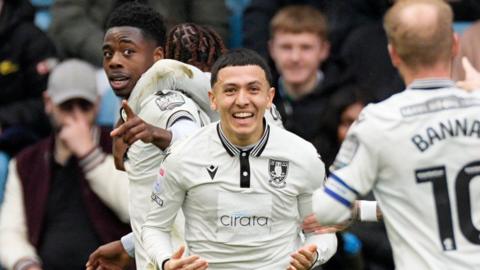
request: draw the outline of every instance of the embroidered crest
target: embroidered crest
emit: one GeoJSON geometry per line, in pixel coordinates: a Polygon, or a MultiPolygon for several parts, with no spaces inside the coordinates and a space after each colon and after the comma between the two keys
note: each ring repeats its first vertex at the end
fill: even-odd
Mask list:
{"type": "Polygon", "coordinates": [[[280,160],[269,159],[269,173],[270,177],[269,184],[272,186],[276,188],[281,188],[285,187],[286,184],[285,180],[288,172],[289,162],[280,160]]]}
{"type": "Polygon", "coordinates": [[[185,100],[183,96],[181,94],[174,91],[165,92],[163,91],[159,91],[155,94],[158,96],[155,101],[157,105],[162,111],[169,110],[182,105],[185,104],[185,100]]]}

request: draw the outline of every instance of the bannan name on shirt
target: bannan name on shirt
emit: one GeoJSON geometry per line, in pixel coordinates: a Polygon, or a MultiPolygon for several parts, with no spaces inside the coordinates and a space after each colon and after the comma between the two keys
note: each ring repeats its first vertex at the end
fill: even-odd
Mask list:
{"type": "Polygon", "coordinates": [[[442,121],[438,122],[436,125],[427,127],[422,133],[418,133],[411,137],[412,142],[421,153],[429,149],[431,146],[448,138],[459,137],[459,136],[480,138],[480,121],[464,118],[462,119],[449,119],[442,121]]]}

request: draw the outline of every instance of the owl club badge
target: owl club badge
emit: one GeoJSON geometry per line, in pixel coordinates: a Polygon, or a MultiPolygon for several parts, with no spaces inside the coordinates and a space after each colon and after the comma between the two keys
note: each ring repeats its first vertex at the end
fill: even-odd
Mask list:
{"type": "Polygon", "coordinates": [[[286,183],[286,181],[285,181],[288,171],[289,162],[280,160],[269,159],[269,173],[270,177],[269,184],[272,186],[276,188],[281,188],[285,187],[286,183]]]}

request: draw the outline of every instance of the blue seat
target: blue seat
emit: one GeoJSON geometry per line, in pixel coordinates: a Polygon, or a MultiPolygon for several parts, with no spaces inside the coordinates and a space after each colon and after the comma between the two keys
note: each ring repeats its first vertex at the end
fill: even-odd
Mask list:
{"type": "Polygon", "coordinates": [[[238,48],[242,47],[243,43],[243,14],[245,10],[250,4],[251,0],[225,0],[226,7],[231,11],[231,15],[229,19],[230,31],[230,39],[228,42],[229,47],[233,49],[234,48],[238,48]]]}
{"type": "Polygon", "coordinates": [[[44,31],[47,31],[49,26],[50,26],[51,20],[51,15],[50,8],[53,3],[53,0],[30,0],[31,3],[35,9],[36,10],[35,15],[35,25],[44,31]]]}
{"type": "Polygon", "coordinates": [[[455,32],[459,34],[459,35],[463,34],[464,31],[474,23],[470,21],[455,21],[453,24],[454,33],[455,32]]]}
{"type": "Polygon", "coordinates": [[[118,97],[116,97],[112,90],[108,88],[104,93],[101,99],[99,110],[96,121],[98,125],[112,127],[114,126],[119,114],[120,106],[120,101],[118,97]]]}
{"type": "Polygon", "coordinates": [[[5,186],[7,178],[8,173],[8,169],[10,157],[6,153],[2,152],[0,152],[0,203],[3,201],[5,186]]]}

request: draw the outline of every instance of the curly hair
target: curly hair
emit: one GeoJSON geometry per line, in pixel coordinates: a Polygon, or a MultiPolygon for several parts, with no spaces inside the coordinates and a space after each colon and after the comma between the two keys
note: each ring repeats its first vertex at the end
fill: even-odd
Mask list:
{"type": "Polygon", "coordinates": [[[164,21],[161,15],[149,6],[136,1],[134,2],[128,2],[119,6],[118,8],[114,9],[110,15],[106,25],[106,29],[109,29],[113,27],[128,26],[137,28],[141,30],[145,37],[155,41],[157,46],[163,47],[165,42],[166,29],[165,26],[164,21]]]}
{"type": "Polygon", "coordinates": [[[165,58],[178,60],[179,61],[193,65],[205,72],[210,71],[213,64],[216,60],[218,58],[227,51],[223,41],[217,32],[216,32],[211,28],[206,26],[202,26],[192,23],[184,23],[175,26],[169,31],[165,48],[165,58]]]}

